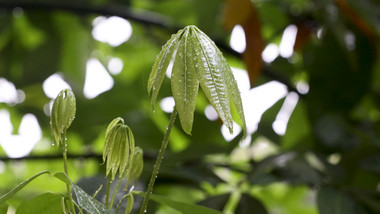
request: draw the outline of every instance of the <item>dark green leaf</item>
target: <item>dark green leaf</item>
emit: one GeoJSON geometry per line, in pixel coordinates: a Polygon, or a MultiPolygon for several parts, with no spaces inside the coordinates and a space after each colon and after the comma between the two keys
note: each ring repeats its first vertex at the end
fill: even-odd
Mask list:
{"type": "Polygon", "coordinates": [[[330,187],[324,187],[318,192],[317,199],[317,203],[320,214],[362,214],[367,213],[363,211],[363,210],[352,198],[343,192],[337,190],[337,189],[330,187]]]}
{"type": "Polygon", "coordinates": [[[88,212],[92,214],[111,214],[113,213],[109,210],[101,203],[89,195],[83,190],[78,186],[76,184],[72,184],[73,189],[76,196],[77,197],[78,205],[82,208],[88,212]]]}
{"type": "Polygon", "coordinates": [[[255,198],[250,195],[246,194],[242,194],[241,198],[237,207],[235,211],[235,213],[244,214],[251,214],[253,210],[254,212],[254,214],[268,214],[268,212],[262,202],[255,198]]]}
{"type": "MultiPolygon", "coordinates": [[[[161,204],[166,205],[175,209],[183,214],[195,214],[193,213],[202,214],[221,214],[221,212],[205,207],[197,205],[184,202],[177,201],[169,198],[167,197],[155,195],[150,195],[151,200],[155,201],[161,204]]],[[[146,193],[140,192],[136,193],[136,194],[144,198],[145,194],[146,193]]]]}
{"type": "Polygon", "coordinates": [[[62,213],[62,208],[61,203],[63,196],[59,194],[49,193],[44,193],[42,194],[24,202],[20,204],[16,212],[16,214],[30,214],[32,213],[45,214],[62,213]]]}
{"type": "Polygon", "coordinates": [[[9,208],[8,204],[4,203],[5,204],[0,205],[0,214],[7,214],[8,212],[7,213],[8,210],[8,206],[9,208]]]}
{"type": "Polygon", "coordinates": [[[230,194],[223,194],[219,195],[208,197],[205,199],[197,203],[200,205],[208,207],[216,210],[223,211],[224,208],[226,204],[227,204],[230,197],[230,194]]]}

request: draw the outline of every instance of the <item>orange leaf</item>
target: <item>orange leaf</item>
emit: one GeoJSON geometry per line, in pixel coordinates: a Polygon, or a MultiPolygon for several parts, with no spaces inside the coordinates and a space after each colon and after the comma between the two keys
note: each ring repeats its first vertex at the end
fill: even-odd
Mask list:
{"type": "Polygon", "coordinates": [[[224,27],[230,30],[236,25],[238,24],[242,24],[247,21],[250,17],[252,13],[253,8],[253,4],[248,0],[226,0],[225,4],[224,11],[223,21],[224,27]]]}
{"type": "Polygon", "coordinates": [[[246,41],[246,48],[243,54],[243,59],[246,65],[251,85],[255,82],[261,73],[262,65],[262,59],[261,55],[264,47],[264,42],[261,33],[261,26],[257,14],[253,13],[248,21],[242,25],[245,33],[246,41]]]}
{"type": "Polygon", "coordinates": [[[355,12],[346,1],[347,0],[335,0],[336,3],[340,10],[350,19],[353,24],[357,27],[374,43],[375,37],[376,39],[375,33],[368,23],[355,12]]]}
{"type": "Polygon", "coordinates": [[[297,24],[297,33],[295,42],[294,46],[294,50],[302,50],[305,45],[309,40],[311,36],[312,31],[311,31],[310,27],[305,24],[307,23],[302,23],[304,22],[297,24]]]}
{"type": "Polygon", "coordinates": [[[224,27],[228,29],[232,29],[236,25],[241,25],[244,29],[246,41],[246,48],[243,54],[243,59],[246,65],[250,80],[251,84],[252,85],[261,73],[262,63],[261,54],[263,50],[264,44],[261,32],[261,27],[259,17],[255,7],[250,0],[226,0],[225,7],[224,15],[223,19],[224,27]]]}

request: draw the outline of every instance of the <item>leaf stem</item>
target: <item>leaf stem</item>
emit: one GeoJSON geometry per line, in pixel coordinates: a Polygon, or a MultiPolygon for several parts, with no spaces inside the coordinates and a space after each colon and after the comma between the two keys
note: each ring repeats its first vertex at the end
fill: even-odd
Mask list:
{"type": "Polygon", "coordinates": [[[110,188],[111,180],[111,175],[109,175],[107,183],[106,191],[105,206],[108,207],[109,201],[110,188]]]}
{"type": "Polygon", "coordinates": [[[122,180],[121,176],[118,181],[114,190],[113,194],[109,208],[111,210],[112,210],[113,204],[117,193],[120,185],[122,181],[122,180]]]}
{"type": "MultiPolygon", "coordinates": [[[[62,134],[63,149],[63,153],[64,171],[65,173],[68,177],[67,156],[67,152],[66,135],[66,131],[62,134]]],[[[74,214],[76,213],[75,210],[73,202],[71,187],[70,185],[66,183],[67,192],[70,205],[70,208],[74,214]]]]}
{"type": "Polygon", "coordinates": [[[171,115],[167,129],[158,154],[154,167],[150,180],[148,187],[142,206],[140,210],[140,214],[144,214],[146,211],[150,197],[153,191],[154,184],[162,161],[168,144],[170,133],[176,118],[177,112],[176,108],[174,105],[173,111],[171,115]]]}

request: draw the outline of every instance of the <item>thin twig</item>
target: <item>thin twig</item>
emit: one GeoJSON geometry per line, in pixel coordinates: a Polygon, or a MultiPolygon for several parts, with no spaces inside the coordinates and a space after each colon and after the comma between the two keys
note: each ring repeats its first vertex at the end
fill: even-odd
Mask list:
{"type": "MultiPolygon", "coordinates": [[[[65,130],[62,136],[63,148],[63,157],[64,167],[64,171],[66,175],[66,176],[70,176],[68,175],[67,158],[67,151],[66,136],[66,132],[65,130]]],[[[75,210],[73,202],[71,187],[70,185],[66,183],[67,192],[70,206],[71,211],[75,214],[76,213],[75,210]]]]}
{"type": "Polygon", "coordinates": [[[170,118],[164,138],[162,142],[161,147],[158,154],[150,180],[146,194],[144,198],[143,203],[140,210],[140,214],[145,214],[150,197],[151,193],[152,195],[154,185],[159,171],[160,166],[164,156],[169,140],[170,133],[175,121],[177,113],[176,107],[174,107],[173,111],[170,118]]]}

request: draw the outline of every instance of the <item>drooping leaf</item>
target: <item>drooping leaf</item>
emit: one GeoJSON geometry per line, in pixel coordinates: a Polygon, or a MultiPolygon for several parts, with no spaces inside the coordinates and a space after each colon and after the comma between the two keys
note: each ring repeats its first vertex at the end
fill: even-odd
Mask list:
{"type": "Polygon", "coordinates": [[[212,106],[214,107],[221,119],[228,128],[231,133],[233,132],[233,125],[230,107],[229,96],[228,92],[226,72],[232,72],[223,70],[226,68],[224,58],[221,53],[217,48],[214,42],[196,27],[193,27],[192,30],[193,35],[191,40],[197,60],[195,65],[196,69],[197,76],[200,83],[202,89],[212,106]]]}
{"type": "Polygon", "coordinates": [[[130,163],[129,169],[127,173],[128,179],[125,188],[127,188],[131,183],[132,187],[136,183],[142,172],[144,163],[143,156],[143,152],[141,148],[136,146],[132,161],[130,163]]]}
{"type": "MultiPolygon", "coordinates": [[[[152,200],[164,205],[168,206],[174,209],[175,209],[183,214],[195,214],[193,213],[202,214],[221,214],[221,212],[210,208],[198,205],[188,203],[174,200],[167,197],[152,194],[150,197],[151,199],[152,200]]],[[[136,194],[142,197],[144,197],[146,193],[140,192],[136,193],[136,194]]]]}
{"type": "Polygon", "coordinates": [[[27,214],[34,213],[43,214],[62,213],[61,201],[62,201],[63,196],[59,194],[51,193],[47,192],[37,196],[29,200],[22,202],[17,209],[16,214],[27,214]]]}
{"type": "Polygon", "coordinates": [[[148,91],[148,93],[152,95],[151,103],[153,108],[154,108],[157,96],[164,78],[167,69],[172,59],[173,54],[174,54],[178,44],[177,43],[181,36],[183,32],[183,30],[179,30],[176,34],[172,35],[171,39],[164,45],[161,51],[157,57],[155,62],[152,68],[152,72],[150,74],[147,87],[148,91]]]}
{"type": "Polygon", "coordinates": [[[148,92],[154,91],[152,97],[152,104],[154,104],[166,70],[171,60],[173,60],[173,69],[172,67],[173,76],[171,81],[172,87],[172,91],[180,118],[182,127],[186,133],[190,134],[192,128],[195,105],[198,88],[198,81],[210,103],[216,110],[223,123],[227,126],[231,133],[233,132],[233,121],[231,113],[230,104],[232,103],[237,110],[245,133],[246,129],[242,104],[239,90],[231,70],[222,54],[213,41],[205,34],[194,25],[186,27],[173,36],[164,47],[157,58],[148,81],[148,92]]]}
{"type": "Polygon", "coordinates": [[[123,124],[124,122],[125,121],[121,118],[119,117],[117,118],[116,118],[112,121],[111,122],[107,127],[105,135],[106,136],[105,143],[103,148],[103,152],[102,159],[103,157],[103,162],[105,162],[105,159],[107,155],[110,151],[110,148],[112,148],[112,145],[114,141],[113,139],[110,139],[111,135],[110,136],[110,131],[119,123],[123,124]]]}
{"type": "Polygon", "coordinates": [[[190,32],[186,30],[183,34],[178,47],[173,66],[171,79],[172,78],[171,84],[173,95],[180,120],[182,126],[184,130],[187,134],[190,134],[192,129],[194,113],[199,84],[196,74],[195,62],[192,58],[197,59],[191,42],[187,42],[191,39],[189,37],[193,36],[190,32]]]}
{"type": "Polygon", "coordinates": [[[105,144],[103,150],[103,159],[106,163],[106,176],[111,175],[112,181],[119,170],[119,176],[123,177],[128,168],[131,163],[134,153],[135,143],[132,131],[128,126],[124,124],[124,120],[120,118],[115,118],[108,126],[106,132],[105,140],[105,144]]]}
{"type": "Polygon", "coordinates": [[[245,117],[244,113],[243,106],[239,90],[237,84],[230,68],[227,64],[226,62],[224,65],[224,69],[226,70],[227,84],[228,89],[229,93],[229,96],[233,104],[233,105],[237,111],[240,118],[243,132],[243,140],[246,136],[246,124],[245,117]]]}
{"type": "Polygon", "coordinates": [[[21,183],[17,186],[4,195],[0,197],[0,205],[1,205],[9,199],[11,198],[18,192],[28,184],[35,179],[41,175],[48,173],[50,172],[48,171],[43,171],[29,178],[23,182],[21,183]]]}

